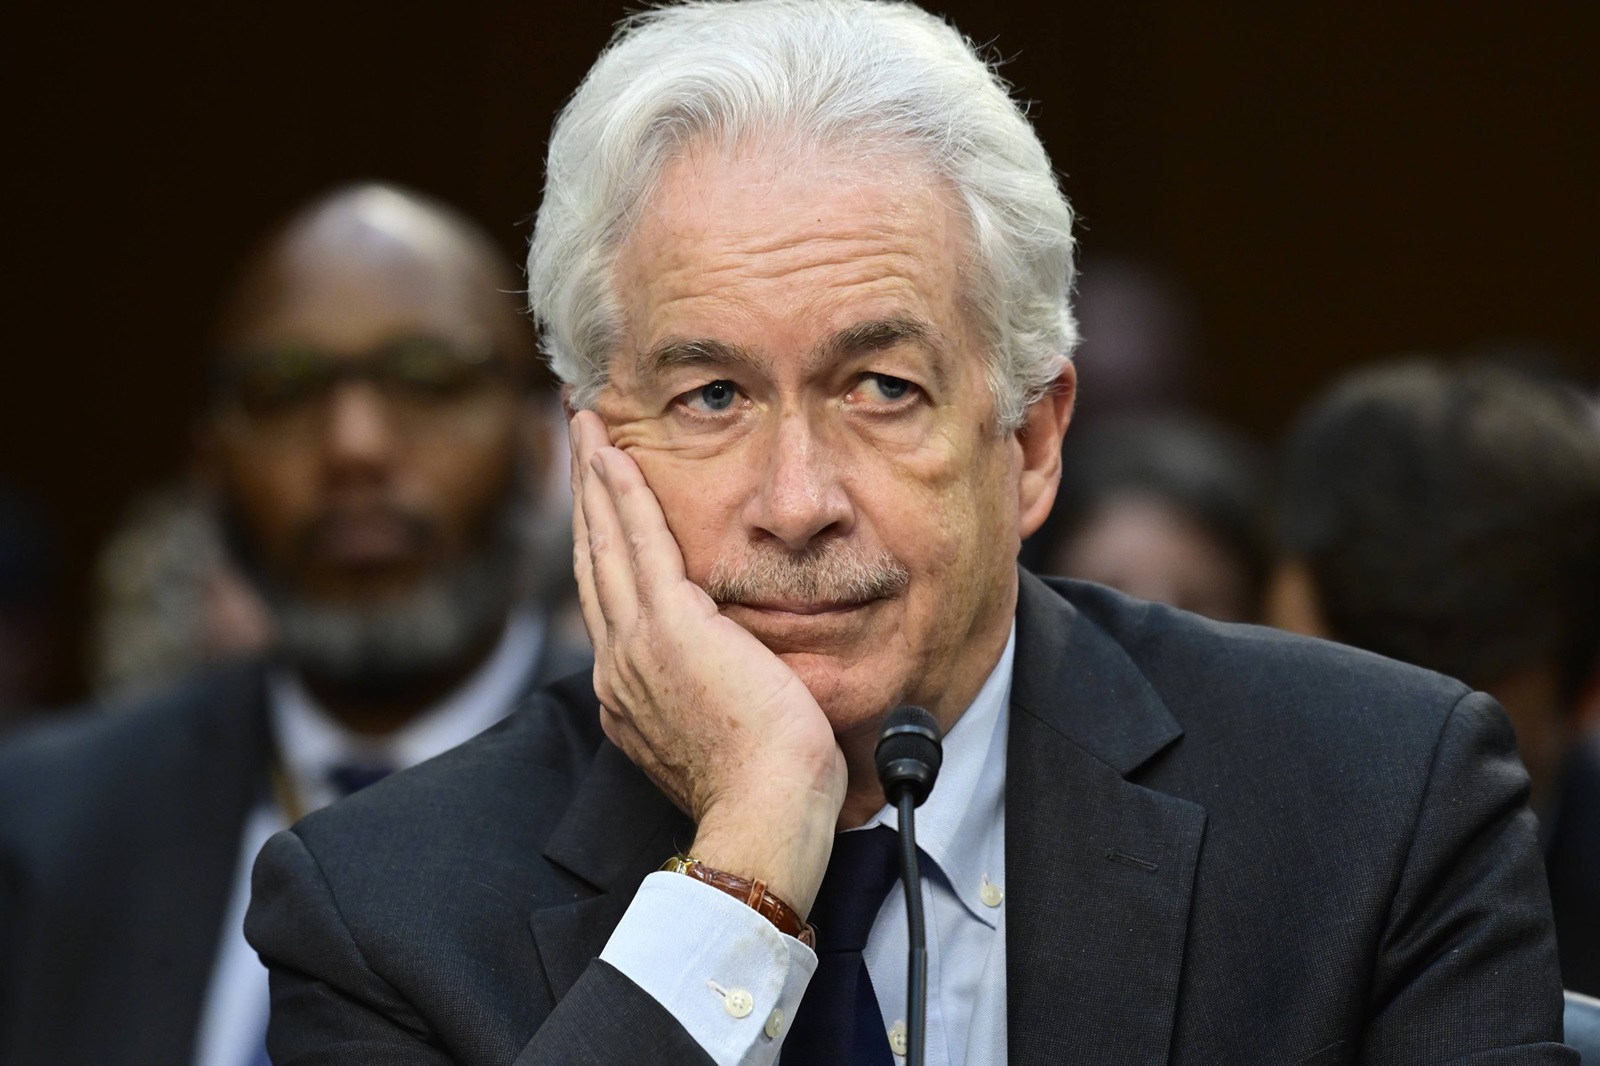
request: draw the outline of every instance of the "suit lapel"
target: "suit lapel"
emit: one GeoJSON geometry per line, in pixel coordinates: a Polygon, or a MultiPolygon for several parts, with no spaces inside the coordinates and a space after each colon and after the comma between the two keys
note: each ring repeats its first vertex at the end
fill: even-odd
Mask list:
{"type": "Polygon", "coordinates": [[[695,827],[614,745],[602,741],[590,771],[546,847],[544,857],[581,881],[583,896],[572,903],[536,910],[529,920],[554,1000],[562,998],[602,949],[644,878],[674,853],[690,846],[695,827]]]}
{"type": "Polygon", "coordinates": [[[1139,785],[1127,778],[1180,738],[1182,730],[1119,644],[1037,579],[1023,571],[1019,598],[1017,648],[1008,752],[1006,832],[1008,1019],[1012,1063],[1054,1063],[1069,1057],[1136,1064],[1166,1062],[1175,1014],[1194,876],[1206,819],[1202,807],[1139,785]]]}

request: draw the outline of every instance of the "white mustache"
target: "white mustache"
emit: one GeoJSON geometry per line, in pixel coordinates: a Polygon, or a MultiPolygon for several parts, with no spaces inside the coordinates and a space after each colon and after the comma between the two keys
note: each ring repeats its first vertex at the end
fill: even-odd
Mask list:
{"type": "Polygon", "coordinates": [[[898,594],[909,583],[909,571],[887,551],[873,552],[835,540],[799,553],[770,548],[750,550],[735,558],[724,556],[716,560],[703,586],[716,603],[850,604],[861,603],[898,594]]]}

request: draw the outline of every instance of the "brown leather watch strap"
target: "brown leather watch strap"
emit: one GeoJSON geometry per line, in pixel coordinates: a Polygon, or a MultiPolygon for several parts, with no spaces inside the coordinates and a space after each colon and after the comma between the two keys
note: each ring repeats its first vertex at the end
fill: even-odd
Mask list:
{"type": "Polygon", "coordinates": [[[807,946],[814,948],[816,941],[814,928],[805,922],[794,908],[766,890],[765,881],[750,880],[706,866],[697,860],[683,855],[675,855],[660,867],[663,871],[683,874],[737,898],[769,921],[781,932],[797,939],[807,946]]]}

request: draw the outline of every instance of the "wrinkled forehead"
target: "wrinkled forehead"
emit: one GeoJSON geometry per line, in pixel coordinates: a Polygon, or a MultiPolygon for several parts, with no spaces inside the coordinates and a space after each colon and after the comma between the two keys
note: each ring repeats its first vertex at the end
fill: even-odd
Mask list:
{"type": "Polygon", "coordinates": [[[715,223],[718,214],[743,202],[760,202],[769,212],[764,222],[775,240],[794,203],[844,203],[893,191],[900,199],[928,196],[931,222],[959,227],[965,237],[971,221],[957,188],[916,145],[853,139],[844,135],[809,134],[780,127],[759,127],[738,133],[713,130],[693,135],[665,152],[639,188],[626,216],[619,243],[626,244],[647,224],[668,214],[705,225],[715,223]],[[941,217],[932,219],[935,204],[941,217]]]}
{"type": "MultiPolygon", "coordinates": [[[[925,320],[930,328],[952,329],[952,312],[961,312],[970,255],[969,223],[953,188],[911,153],[877,153],[866,159],[832,147],[779,145],[749,140],[731,144],[703,140],[665,165],[616,258],[612,277],[635,353],[685,330],[702,331],[714,324],[715,314],[759,309],[778,315],[826,316],[831,302],[848,317],[864,300],[881,320],[925,320]]],[[[839,318],[827,324],[836,330],[856,324],[839,318]]]]}

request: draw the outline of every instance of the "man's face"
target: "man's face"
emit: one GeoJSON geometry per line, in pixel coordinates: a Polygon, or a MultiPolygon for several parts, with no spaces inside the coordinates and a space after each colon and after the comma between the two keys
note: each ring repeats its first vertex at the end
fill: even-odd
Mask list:
{"type": "Polygon", "coordinates": [[[346,250],[312,242],[281,247],[224,328],[224,376],[235,383],[219,403],[215,424],[217,471],[230,511],[255,565],[296,598],[331,606],[365,608],[388,603],[483,547],[501,520],[515,477],[519,405],[515,390],[494,361],[492,285],[458,253],[372,241],[346,250]]]}
{"type": "MultiPolygon", "coordinates": [[[[1005,643],[1016,600],[1015,558],[1024,524],[1037,525],[1053,498],[1055,458],[997,430],[980,341],[959,301],[966,229],[944,194],[909,166],[861,166],[832,155],[727,158],[704,150],[674,163],[619,257],[616,278],[626,325],[597,407],[616,445],[630,453],[658,497],[692,580],[709,591],[725,611],[797,671],[841,735],[873,729],[882,713],[898,702],[920,702],[949,725],[975,694],[1005,643]]],[[[1057,448],[1067,406],[1046,401],[1055,416],[1032,418],[1029,426],[1055,425],[1049,448],[1057,448]]]]}

